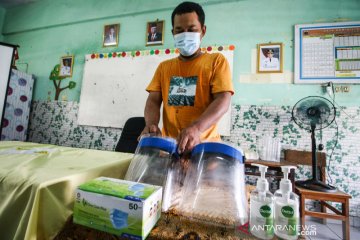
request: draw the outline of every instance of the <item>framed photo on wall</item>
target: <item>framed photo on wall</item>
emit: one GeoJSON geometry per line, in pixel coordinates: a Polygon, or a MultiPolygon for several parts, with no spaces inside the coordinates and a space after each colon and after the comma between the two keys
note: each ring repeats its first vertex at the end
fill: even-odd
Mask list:
{"type": "Polygon", "coordinates": [[[103,39],[103,47],[107,47],[118,46],[119,32],[120,28],[120,24],[116,23],[118,24],[112,24],[106,25],[104,26],[103,39]]]}
{"type": "Polygon", "coordinates": [[[60,66],[59,76],[66,77],[71,77],[73,72],[74,57],[72,54],[71,56],[67,56],[61,57],[60,66]]]}
{"type": "Polygon", "coordinates": [[[257,57],[257,72],[260,73],[282,73],[283,71],[283,50],[282,43],[268,43],[266,44],[258,44],[257,57]]]}
{"type": "Polygon", "coordinates": [[[157,45],[161,45],[163,44],[163,40],[164,20],[160,21],[149,22],[147,23],[146,32],[146,46],[157,45]]]}

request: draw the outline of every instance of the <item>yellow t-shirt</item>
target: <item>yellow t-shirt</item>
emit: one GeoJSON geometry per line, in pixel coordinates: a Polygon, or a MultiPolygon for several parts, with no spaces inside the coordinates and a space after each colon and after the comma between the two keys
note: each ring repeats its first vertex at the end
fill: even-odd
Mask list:
{"type": "MultiPolygon", "coordinates": [[[[199,118],[213,100],[213,94],[223,92],[229,92],[234,93],[231,77],[230,67],[225,57],[219,53],[205,53],[190,61],[182,61],[178,58],[174,58],[160,63],[150,84],[146,89],[148,92],[155,91],[161,92],[163,103],[163,124],[162,135],[176,138],[182,130],[190,125],[191,123],[199,118]]],[[[217,126],[215,124],[201,134],[201,140],[220,140],[220,136],[217,131],[217,126]]]]}

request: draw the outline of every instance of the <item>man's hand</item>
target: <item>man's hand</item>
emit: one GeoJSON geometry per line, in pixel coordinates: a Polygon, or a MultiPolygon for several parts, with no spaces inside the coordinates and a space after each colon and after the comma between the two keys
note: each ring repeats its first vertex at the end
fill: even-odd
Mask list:
{"type": "Polygon", "coordinates": [[[162,103],[162,97],[161,92],[149,92],[149,95],[146,102],[144,114],[146,125],[141,134],[138,138],[138,142],[140,139],[142,135],[148,134],[157,136],[161,136],[161,131],[158,126],[158,125],[160,118],[160,107],[162,103]]]}
{"type": "Polygon", "coordinates": [[[153,124],[154,125],[146,126],[145,127],[138,138],[138,142],[140,140],[141,136],[145,135],[146,134],[154,135],[157,136],[161,136],[161,131],[158,126],[153,124]]]}
{"type": "Polygon", "coordinates": [[[192,123],[189,127],[182,130],[178,137],[178,149],[179,153],[187,152],[192,150],[194,146],[200,143],[200,137],[202,133],[212,125],[217,123],[223,115],[227,110],[230,104],[231,96],[231,92],[221,92],[213,95],[214,99],[210,104],[202,115],[196,121],[192,123]]]}
{"type": "Polygon", "coordinates": [[[188,152],[192,150],[194,146],[200,143],[200,137],[201,133],[199,130],[195,125],[192,125],[187,128],[183,129],[178,137],[178,149],[179,153],[181,153],[188,152]]]}

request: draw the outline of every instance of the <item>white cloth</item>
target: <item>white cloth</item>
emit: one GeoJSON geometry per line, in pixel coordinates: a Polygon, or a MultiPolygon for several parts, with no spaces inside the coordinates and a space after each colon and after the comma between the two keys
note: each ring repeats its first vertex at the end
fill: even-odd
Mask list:
{"type": "Polygon", "coordinates": [[[61,68],[60,75],[65,76],[71,75],[71,68],[68,66],[62,66],[61,68]]]}
{"type": "Polygon", "coordinates": [[[279,69],[279,62],[278,58],[265,58],[262,63],[262,65],[263,69],[268,70],[268,69],[277,70],[279,69]]]}

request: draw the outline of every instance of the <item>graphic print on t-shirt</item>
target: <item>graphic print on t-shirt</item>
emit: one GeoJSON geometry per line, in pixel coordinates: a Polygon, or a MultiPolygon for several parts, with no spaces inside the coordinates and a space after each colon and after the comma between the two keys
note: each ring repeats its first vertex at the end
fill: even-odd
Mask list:
{"type": "Polygon", "coordinates": [[[176,76],[172,76],[170,80],[169,94],[168,99],[168,105],[171,106],[194,106],[196,89],[196,85],[198,77],[196,76],[186,77],[176,76]]]}

